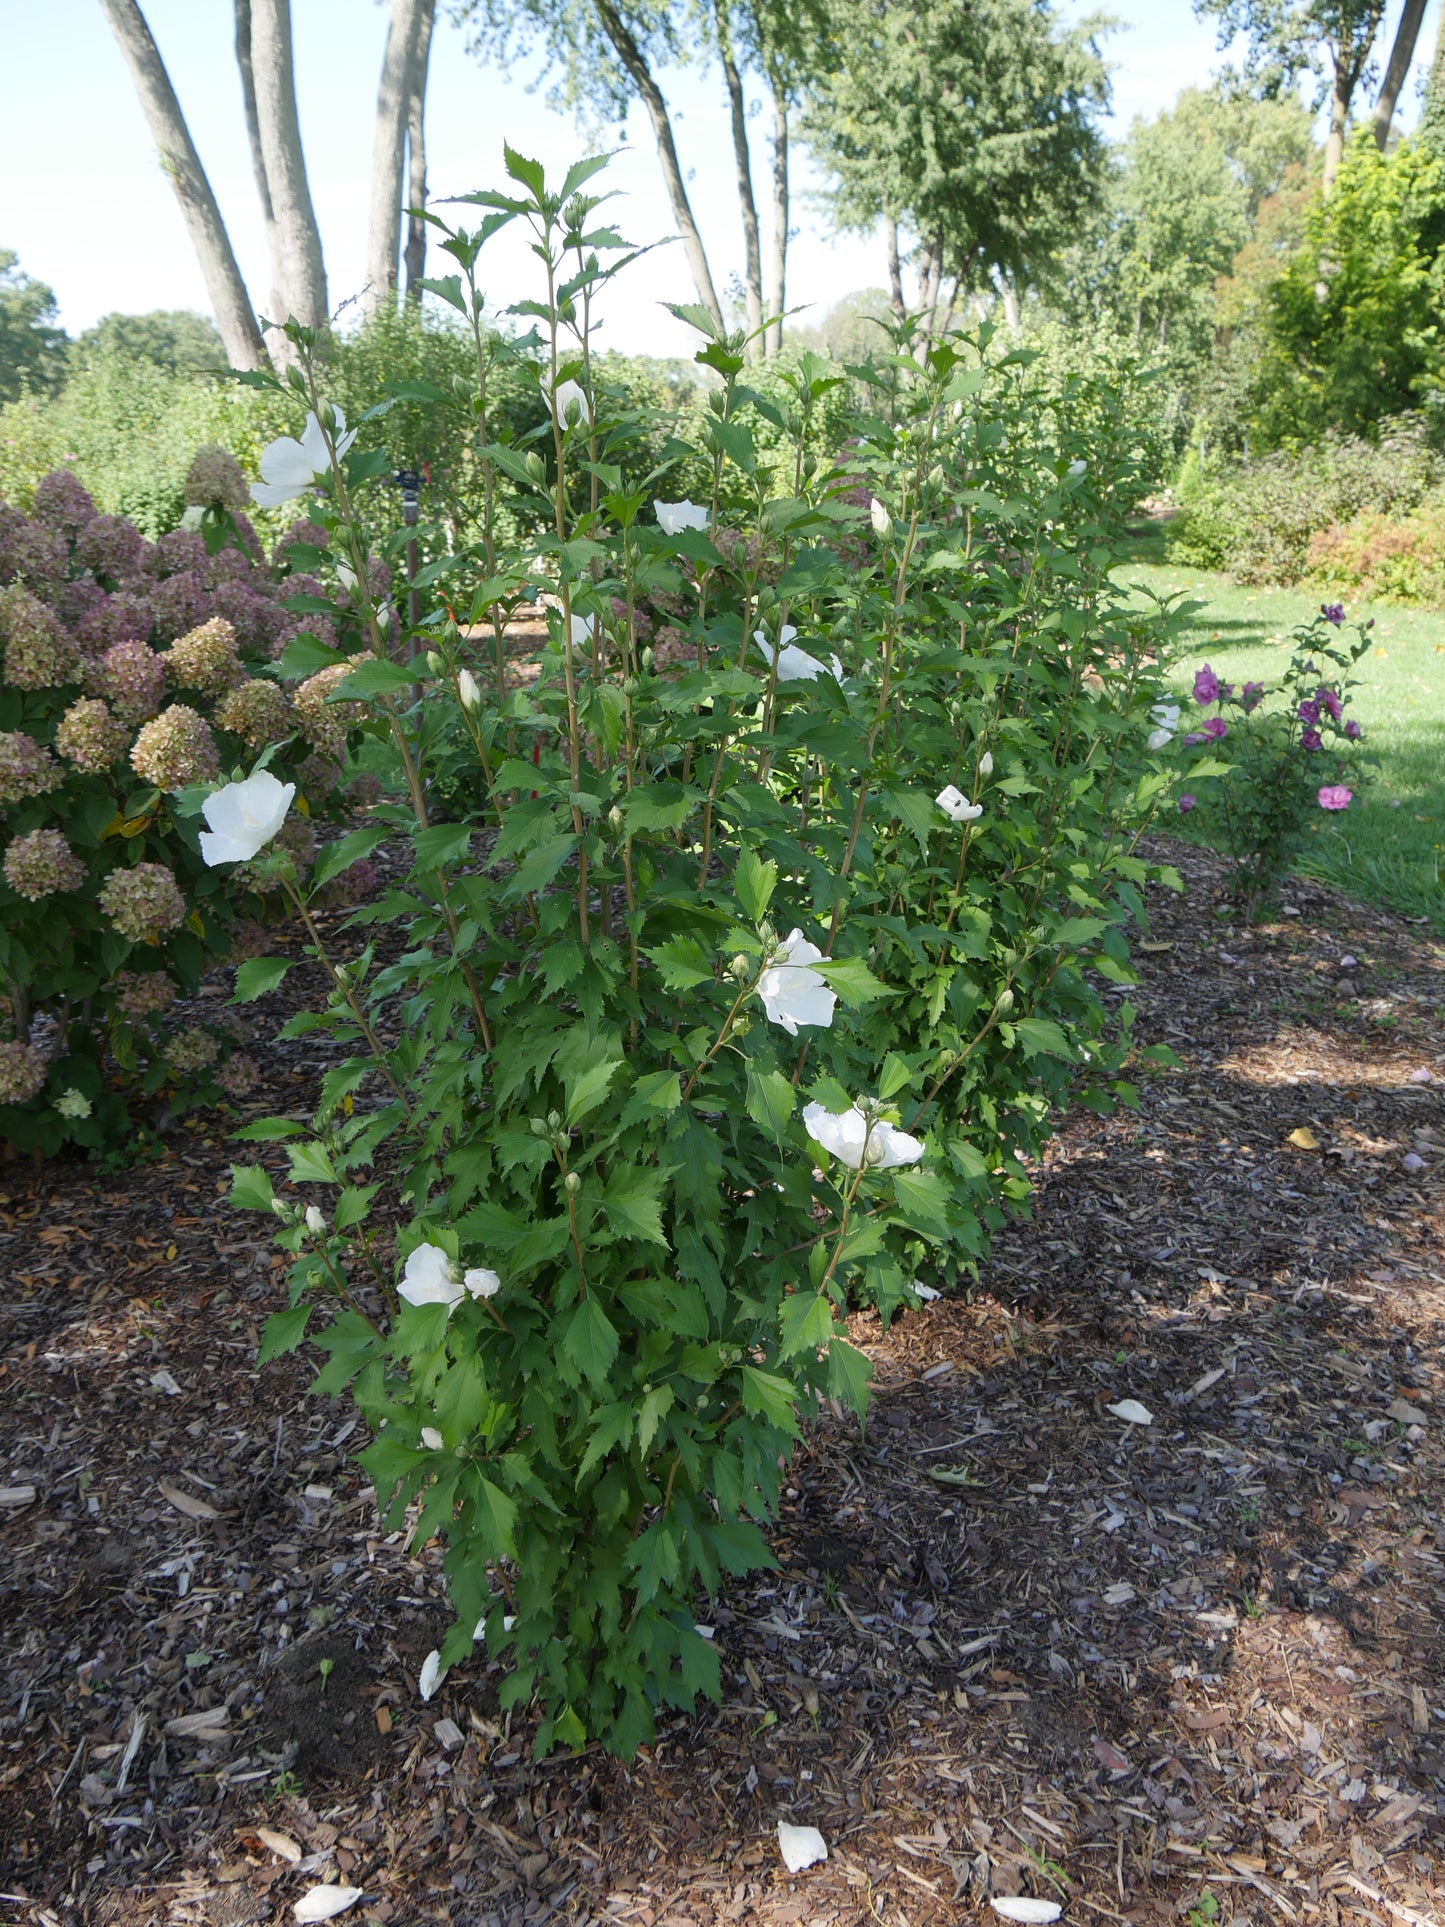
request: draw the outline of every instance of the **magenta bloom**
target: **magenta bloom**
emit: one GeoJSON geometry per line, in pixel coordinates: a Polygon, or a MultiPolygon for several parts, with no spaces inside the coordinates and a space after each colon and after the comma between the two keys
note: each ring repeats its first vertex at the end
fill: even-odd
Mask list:
{"type": "Polygon", "coordinates": [[[1321,808],[1328,811],[1341,811],[1348,808],[1353,798],[1353,792],[1347,787],[1342,785],[1322,786],[1318,792],[1318,803],[1321,808]]]}
{"type": "Polygon", "coordinates": [[[1298,706],[1298,715],[1301,720],[1311,725],[1318,724],[1320,717],[1320,706],[1317,701],[1307,700],[1301,702],[1298,706]]]}
{"type": "Polygon", "coordinates": [[[1335,627],[1342,625],[1345,618],[1345,611],[1343,605],[1338,603],[1329,603],[1321,606],[1321,615],[1335,627]]]}
{"type": "Polygon", "coordinates": [[[1308,727],[1302,731],[1300,740],[1301,746],[1305,751],[1314,752],[1322,749],[1322,737],[1319,729],[1308,727]]]}
{"type": "Polygon", "coordinates": [[[1204,732],[1200,730],[1187,733],[1181,740],[1184,747],[1193,747],[1207,740],[1204,732]]]}
{"type": "Polygon", "coordinates": [[[1342,703],[1339,696],[1331,689],[1322,686],[1316,693],[1316,701],[1337,725],[1340,721],[1343,713],[1342,703]]]}
{"type": "Polygon", "coordinates": [[[1178,808],[1181,813],[1186,814],[1195,808],[1197,803],[1196,797],[1190,793],[1183,793],[1178,800],[1178,808]]]}
{"type": "Polygon", "coordinates": [[[1195,675],[1193,693],[1195,701],[1204,706],[1219,700],[1220,688],[1218,677],[1207,663],[1195,675]]]}
{"type": "Polygon", "coordinates": [[[1344,735],[1351,740],[1358,740],[1362,734],[1362,727],[1358,721],[1352,719],[1344,724],[1344,735]]]}
{"type": "Polygon", "coordinates": [[[1243,686],[1241,693],[1241,704],[1247,712],[1252,710],[1262,700],[1264,693],[1264,683],[1256,681],[1247,681],[1243,686]]]}
{"type": "Polygon", "coordinates": [[[1216,717],[1206,721],[1203,726],[1202,734],[1206,737],[1217,740],[1227,736],[1229,726],[1222,718],[1216,717]]]}

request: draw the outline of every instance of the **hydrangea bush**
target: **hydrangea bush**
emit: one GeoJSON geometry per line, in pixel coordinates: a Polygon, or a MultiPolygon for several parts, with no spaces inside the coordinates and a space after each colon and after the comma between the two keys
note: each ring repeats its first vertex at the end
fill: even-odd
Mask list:
{"type": "Polygon", "coordinates": [[[263,910],[252,876],[208,870],[186,815],[185,792],[262,753],[280,768],[295,770],[313,812],[332,801],[346,756],[348,720],[316,702],[289,699],[272,663],[298,640],[324,584],[295,566],[298,555],[319,556],[325,532],[305,523],[269,568],[245,513],[246,481],[233,457],[218,447],[198,450],[186,482],[195,524],[148,543],[126,519],[99,514],[76,478],[62,470],[40,480],[28,518],[0,504],[0,1010],[0,1136],[23,1149],[51,1152],[68,1140],[97,1150],[125,1137],[132,1096],[165,1093],[171,1103],[236,1093],[254,1073],[232,1055],[234,1024],[176,1030],[170,1012],[178,993],[194,989],[205,962],[227,953],[227,929],[239,912],[263,910]]]}
{"type": "MultiPolygon", "coordinates": [[[[991,1222],[1027,1197],[1026,1164],[1058,1103],[1129,1101],[1130,1007],[1107,1012],[1100,987],[1131,982],[1125,927],[1143,914],[1137,840],[1172,779],[1151,750],[1160,623],[1122,608],[1108,579],[1109,541],[1138,490],[1127,443],[1087,447],[1025,395],[1020,364],[979,337],[882,357],[850,393],[848,433],[819,460],[810,427],[845,375],[806,354],[788,375],[786,408],[748,389],[743,341],[684,307],[716,384],[700,442],[668,446],[637,489],[619,478],[658,425],[611,389],[592,357],[587,315],[623,244],[598,223],[585,162],[551,191],[539,166],[508,153],[509,191],[479,196],[484,226],[442,236],[458,272],[439,287],[475,332],[479,366],[468,409],[488,483],[473,538],[428,572],[437,593],[410,664],[389,661],[374,599],[361,596],[371,660],[308,659],[394,760],[398,800],[322,855],[309,889],[275,845],[252,861],[289,892],[327,969],[328,1005],[292,1021],[342,1044],[311,1125],[273,1117],[241,1133],[284,1150],[287,1176],[238,1166],[236,1202],[276,1214],[290,1266],[290,1305],[267,1322],[264,1358],[309,1342],[323,1353],[317,1391],[352,1389],[372,1433],[362,1457],[393,1520],[443,1537],[456,1625],[425,1670],[425,1691],[479,1641],[510,1664],[503,1704],[538,1706],[538,1749],[597,1738],[625,1755],[651,1734],[656,1708],[719,1692],[719,1654],[694,1621],[725,1575],[770,1563],[764,1536],[790,1450],[822,1399],[863,1411],[870,1367],[845,1336],[850,1302],[894,1314],[926,1274],[951,1282],[981,1254],[991,1222]],[[484,240],[509,221],[526,225],[543,267],[533,429],[498,439],[487,406],[488,329],[475,279],[484,240]],[[409,873],[352,917],[347,950],[325,945],[310,904],[385,834],[410,848],[409,873]],[[478,806],[439,817],[428,778],[436,745],[460,727],[476,765],[478,806]],[[520,604],[540,605],[549,631],[536,683],[511,686],[497,639],[520,604]],[[514,494],[549,532],[509,548],[490,506],[514,494]],[[665,657],[640,631],[639,610],[668,596],[678,643],[665,657]],[[677,500],[682,463],[708,478],[703,501],[677,500]]],[[[301,436],[263,461],[263,488],[317,489],[311,512],[360,584],[371,581],[358,497],[385,464],[343,444],[344,424],[319,391],[311,337],[293,326],[301,436]]],[[[274,957],[241,967],[242,1000],[275,986],[288,966],[274,957]]],[[[234,784],[206,806],[219,819],[238,807],[234,784]]]]}
{"type": "Polygon", "coordinates": [[[1224,682],[1207,663],[1194,674],[1193,700],[1206,714],[1180,740],[1186,758],[1178,809],[1187,815],[1203,807],[1211,830],[1236,862],[1236,888],[1249,913],[1260,907],[1321,818],[1349,810],[1367,772],[1360,722],[1347,716],[1353,685],[1349,672],[1368,648],[1369,623],[1358,625],[1352,643],[1338,639],[1346,614],[1340,603],[1323,604],[1319,616],[1294,631],[1290,662],[1278,684],[1224,682]]]}

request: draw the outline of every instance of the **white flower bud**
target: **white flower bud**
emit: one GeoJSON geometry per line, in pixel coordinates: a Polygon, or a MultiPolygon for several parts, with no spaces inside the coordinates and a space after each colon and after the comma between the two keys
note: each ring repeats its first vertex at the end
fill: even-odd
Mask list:
{"type": "Polygon", "coordinates": [[[324,1236],[326,1232],[326,1224],[323,1214],[315,1204],[307,1206],[304,1216],[306,1228],[312,1235],[319,1237],[324,1236]]]}
{"type": "Polygon", "coordinates": [[[458,675],[458,695],[463,706],[468,709],[480,708],[481,694],[474,676],[468,669],[463,668],[458,675]]]}

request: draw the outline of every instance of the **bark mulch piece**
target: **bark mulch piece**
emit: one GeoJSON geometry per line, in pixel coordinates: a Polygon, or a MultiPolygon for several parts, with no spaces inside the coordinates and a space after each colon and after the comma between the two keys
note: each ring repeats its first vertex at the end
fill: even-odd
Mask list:
{"type": "MultiPolygon", "coordinates": [[[[353,1458],[360,1428],[343,1401],[309,1400],[300,1361],[253,1370],[258,1326],[283,1293],[263,1227],[225,1208],[226,1124],[211,1117],[175,1132],[167,1161],[107,1177],[83,1166],[0,1166],[0,1587],[0,1921],[220,1927],[285,1920],[306,1887],[333,1878],[364,1891],[347,1922],[884,1923],[920,1927],[991,1917],[990,1894],[1055,1896],[1068,1922],[1433,1923],[1445,1917],[1445,1752],[1442,1140],[1445,1134],[1445,951],[1405,924],[1296,883],[1279,921],[1248,929],[1230,915],[1218,862],[1178,846],[1187,896],[1156,896],[1135,1003],[1141,1037],[1171,1043],[1183,1067],[1147,1079],[1139,1112],[1069,1118],[1039,1171],[1032,1213],[1002,1233],[983,1275],[892,1325],[854,1318],[878,1376],[867,1430],[830,1412],[794,1465],[772,1573],[730,1589],[715,1609],[725,1703],[662,1722],[657,1743],[626,1768],[598,1754],[533,1763],[525,1723],[498,1714],[497,1677],[478,1656],[422,1704],[416,1676],[446,1622],[437,1551],[385,1534],[353,1458]],[[829,1861],[789,1877],[775,1845],[779,1818],[822,1829],[829,1861]],[[1132,1426],[1107,1410],[1127,1399],[1153,1416],[1132,1426]]],[[[264,1108],[303,1111],[325,1060],[309,1037],[271,1054],[264,1108]]],[[[274,1021],[317,986],[298,971],[258,1017],[274,1021]]]]}

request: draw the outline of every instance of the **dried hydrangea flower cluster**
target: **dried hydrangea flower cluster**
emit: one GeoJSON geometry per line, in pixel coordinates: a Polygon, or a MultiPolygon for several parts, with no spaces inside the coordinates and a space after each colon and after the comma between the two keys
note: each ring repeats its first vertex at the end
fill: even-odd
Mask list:
{"type": "Polygon", "coordinates": [[[302,731],[309,743],[319,754],[339,759],[345,754],[347,732],[363,720],[365,709],[363,702],[350,700],[331,701],[332,694],[357,665],[374,659],[369,651],[357,655],[346,662],[322,669],[300,685],[293,699],[294,708],[302,731]]]}
{"type": "Polygon", "coordinates": [[[49,1070],[44,1054],[27,1040],[0,1042],[0,1104],[15,1105],[28,1103],[43,1090],[49,1070]]]}
{"type": "Polygon", "coordinates": [[[130,761],[137,774],[160,790],[175,791],[194,783],[215,780],[219,773],[219,759],[215,739],[208,724],[195,710],[184,704],[172,704],[160,715],[141,727],[131,751],[130,761]]]}
{"type": "Polygon", "coordinates": [[[220,695],[235,686],[245,676],[238,657],[236,629],[223,617],[212,617],[177,639],[163,657],[168,677],[177,686],[209,695],[220,695]]]}
{"type": "Polygon", "coordinates": [[[6,849],[3,861],[3,873],[11,888],[20,896],[32,902],[60,893],[77,890],[86,878],[85,864],[73,853],[64,835],[58,830],[42,828],[16,839],[6,849]]]}
{"type": "Polygon", "coordinates": [[[177,987],[164,970],[143,972],[123,972],[116,980],[116,1009],[125,1020],[133,1024],[143,1024],[147,1018],[168,1008],[177,999],[177,987]]]}
{"type": "Polygon", "coordinates": [[[184,482],[184,499],[189,506],[237,512],[244,510],[248,501],[248,486],[240,464],[229,450],[213,444],[198,448],[192,458],[184,482]]]}
{"type": "Polygon", "coordinates": [[[80,669],[79,649],[46,606],[17,583],[0,593],[0,635],[3,639],[3,679],[15,689],[30,690],[59,687],[78,680],[80,669]]]}
{"type": "Polygon", "coordinates": [[[132,942],[155,942],[164,934],[185,922],[186,904],[173,874],[166,866],[152,862],[144,862],[110,872],[98,895],[99,905],[118,931],[132,942]]]}
{"type": "Polygon", "coordinates": [[[216,726],[239,737],[249,748],[258,749],[283,740],[291,731],[292,725],[286,696],[277,683],[260,680],[247,680],[226,691],[214,710],[213,719],[216,726]]]}
{"type": "Polygon", "coordinates": [[[165,694],[165,666],[163,660],[142,640],[131,638],[115,642],[91,664],[87,676],[87,684],[93,693],[104,697],[123,720],[133,724],[145,721],[158,713],[165,694]]]}
{"type": "Polygon", "coordinates": [[[86,773],[102,773],[123,755],[129,739],[129,730],[100,698],[80,698],[67,709],[57,725],[54,748],[77,769],[86,773]]]}
{"type": "Polygon", "coordinates": [[[209,1030],[193,1025],[172,1038],[165,1049],[166,1063],[180,1076],[194,1075],[214,1064],[219,1054],[219,1044],[209,1030]]]}
{"type": "Polygon", "coordinates": [[[29,800],[52,791],[64,781],[64,772],[47,749],[23,731],[0,731],[0,806],[7,806],[29,800]]]}
{"type": "Polygon", "coordinates": [[[233,1099],[238,1100],[248,1096],[255,1087],[260,1077],[260,1070],[255,1060],[245,1053],[234,1053],[215,1070],[214,1081],[225,1094],[233,1099]]]}

